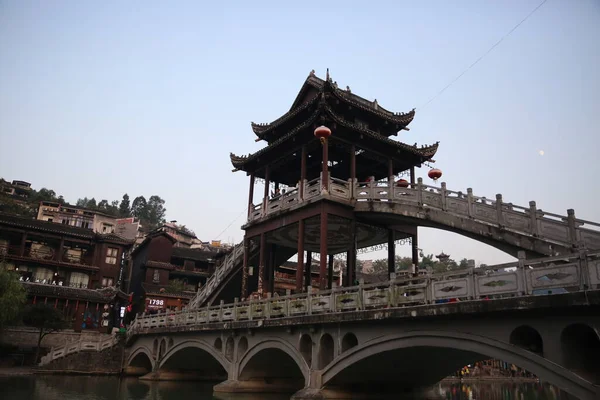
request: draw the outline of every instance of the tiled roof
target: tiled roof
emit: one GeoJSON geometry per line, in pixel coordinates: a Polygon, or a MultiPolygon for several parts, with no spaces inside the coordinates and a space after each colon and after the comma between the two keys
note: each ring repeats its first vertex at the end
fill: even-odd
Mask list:
{"type": "Polygon", "coordinates": [[[3,225],[10,226],[43,232],[47,232],[68,235],[88,239],[94,239],[95,233],[89,229],[75,227],[67,225],[22,217],[1,213],[0,214],[0,227],[3,225]]]}
{"type": "Polygon", "coordinates": [[[190,299],[194,297],[196,293],[194,292],[169,292],[165,291],[161,292],[161,288],[164,288],[164,286],[156,285],[152,284],[142,283],[142,286],[147,296],[148,295],[156,295],[164,297],[177,298],[181,298],[190,299]]]}
{"type": "Polygon", "coordinates": [[[97,290],[89,289],[76,288],[65,286],[52,285],[26,282],[21,282],[30,296],[40,296],[56,298],[63,298],[75,300],[97,301],[107,303],[113,300],[119,293],[122,298],[125,294],[113,288],[106,288],[97,290]]]}
{"type": "Polygon", "coordinates": [[[208,261],[208,259],[213,259],[221,252],[215,251],[209,251],[202,249],[196,249],[180,247],[173,247],[172,257],[176,257],[186,259],[201,261],[208,261]]]}

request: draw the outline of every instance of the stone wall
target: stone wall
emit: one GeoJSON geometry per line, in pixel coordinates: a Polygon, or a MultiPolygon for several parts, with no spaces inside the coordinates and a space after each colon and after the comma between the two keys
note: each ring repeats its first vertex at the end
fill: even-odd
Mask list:
{"type": "Polygon", "coordinates": [[[40,368],[40,372],[45,371],[57,373],[71,373],[94,374],[117,374],[121,372],[122,368],[122,363],[124,355],[124,340],[116,345],[102,351],[80,351],[55,360],[40,368]]]}
{"type": "MultiPolygon", "coordinates": [[[[42,347],[49,350],[52,347],[62,346],[68,343],[79,341],[81,339],[90,342],[97,342],[105,340],[111,335],[95,332],[84,332],[78,333],[71,330],[64,330],[59,332],[50,334],[45,336],[42,342],[42,347]]],[[[22,327],[10,327],[3,329],[0,333],[0,343],[18,347],[22,349],[32,348],[36,347],[39,334],[39,330],[34,328],[22,327]]]]}

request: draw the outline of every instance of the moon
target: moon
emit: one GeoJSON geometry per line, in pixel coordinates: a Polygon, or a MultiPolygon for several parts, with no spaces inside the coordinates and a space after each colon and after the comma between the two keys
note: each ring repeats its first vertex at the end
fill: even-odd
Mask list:
{"type": "Polygon", "coordinates": [[[544,155],[544,150],[539,150],[539,155],[542,156],[544,155]]]}

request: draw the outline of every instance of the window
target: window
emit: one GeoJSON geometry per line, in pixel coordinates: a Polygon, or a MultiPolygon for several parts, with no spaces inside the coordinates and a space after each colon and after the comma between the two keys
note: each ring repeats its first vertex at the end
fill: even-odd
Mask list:
{"type": "Polygon", "coordinates": [[[105,262],[106,264],[110,264],[114,265],[117,263],[117,259],[118,249],[116,248],[108,248],[105,262]]]}
{"type": "Polygon", "coordinates": [[[103,224],[102,231],[102,233],[114,233],[114,229],[113,225],[107,224],[103,224]]]}
{"type": "Polygon", "coordinates": [[[68,286],[82,288],[87,288],[88,286],[89,281],[89,277],[87,274],[78,272],[72,272],[70,275],[69,282],[68,286]]]}
{"type": "Polygon", "coordinates": [[[113,278],[103,277],[102,282],[102,286],[104,287],[113,286],[113,278]]]}
{"type": "Polygon", "coordinates": [[[48,218],[47,221],[49,222],[53,222],[53,218],[48,218]]]}
{"type": "Polygon", "coordinates": [[[153,275],[153,281],[154,283],[158,283],[160,280],[160,275],[159,270],[155,269],[153,275]]]}

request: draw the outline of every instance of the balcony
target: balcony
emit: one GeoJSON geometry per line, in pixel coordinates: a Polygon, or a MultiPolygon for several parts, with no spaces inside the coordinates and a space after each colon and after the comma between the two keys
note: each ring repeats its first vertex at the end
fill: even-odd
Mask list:
{"type": "Polygon", "coordinates": [[[0,245],[0,255],[3,255],[7,260],[22,261],[32,261],[45,264],[64,267],[72,267],[89,270],[100,270],[97,266],[92,265],[90,261],[85,259],[83,256],[75,256],[64,251],[62,255],[58,255],[58,249],[50,248],[42,248],[38,249],[28,248],[22,249],[20,246],[0,245]]]}

